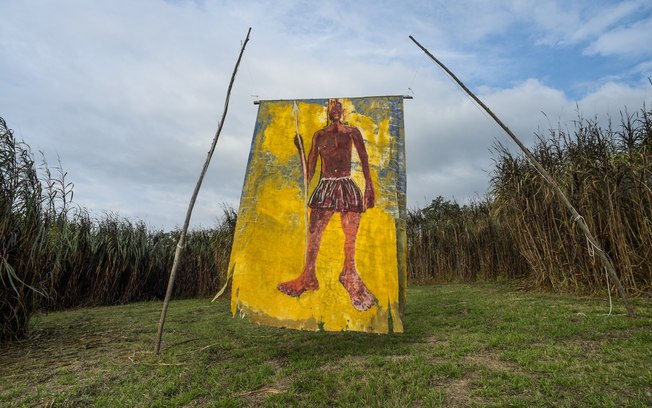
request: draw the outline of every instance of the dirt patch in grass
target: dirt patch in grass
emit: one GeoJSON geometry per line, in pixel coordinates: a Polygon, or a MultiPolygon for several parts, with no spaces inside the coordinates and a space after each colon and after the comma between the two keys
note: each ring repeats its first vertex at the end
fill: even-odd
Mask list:
{"type": "Polygon", "coordinates": [[[245,392],[237,395],[236,396],[244,399],[247,403],[247,405],[256,406],[261,406],[263,402],[273,395],[281,394],[287,392],[287,384],[284,386],[279,386],[279,384],[274,383],[274,384],[257,389],[257,390],[245,392]]]}
{"type": "Polygon", "coordinates": [[[322,365],[319,369],[320,371],[329,372],[333,372],[340,371],[344,365],[349,366],[353,368],[357,368],[364,367],[367,363],[368,357],[364,356],[352,356],[348,355],[350,356],[345,356],[339,359],[322,365]]]}
{"type": "Polygon", "coordinates": [[[586,354],[594,354],[599,353],[601,347],[604,343],[596,340],[578,339],[573,339],[564,343],[570,348],[575,348],[586,354]]]}
{"type": "Polygon", "coordinates": [[[273,369],[275,373],[277,373],[284,369],[287,365],[287,360],[275,359],[271,359],[267,361],[267,364],[273,369]]]}
{"type": "Polygon", "coordinates": [[[382,358],[384,358],[391,361],[404,361],[413,358],[413,356],[409,355],[389,355],[382,358]]]}
{"type": "Polygon", "coordinates": [[[470,379],[466,378],[462,378],[460,379],[456,379],[451,381],[446,384],[446,406],[451,407],[465,407],[469,406],[470,400],[470,379]]]}
{"type": "Polygon", "coordinates": [[[255,407],[262,406],[265,401],[272,396],[285,393],[289,390],[291,385],[295,378],[294,374],[286,375],[277,370],[275,381],[254,390],[240,393],[235,396],[242,399],[247,403],[244,405],[255,407]]]}
{"type": "Polygon", "coordinates": [[[483,406],[482,401],[473,396],[473,384],[475,379],[477,379],[477,373],[471,372],[461,378],[441,380],[434,384],[433,386],[444,390],[445,396],[445,400],[443,406],[455,408],[460,407],[467,407],[473,405],[483,406]]]}
{"type": "Polygon", "coordinates": [[[499,353],[487,351],[483,351],[472,355],[466,356],[462,359],[463,363],[472,366],[476,366],[485,367],[493,371],[509,371],[514,372],[521,371],[518,365],[505,361],[501,358],[499,353]]]}
{"type": "Polygon", "coordinates": [[[432,345],[435,344],[442,347],[448,347],[449,345],[449,341],[445,339],[443,339],[439,336],[427,336],[423,341],[423,343],[432,345]]]}

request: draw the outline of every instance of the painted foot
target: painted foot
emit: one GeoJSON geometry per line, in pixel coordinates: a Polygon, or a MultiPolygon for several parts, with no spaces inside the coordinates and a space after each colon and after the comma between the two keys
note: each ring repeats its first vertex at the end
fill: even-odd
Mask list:
{"type": "Polygon", "coordinates": [[[294,297],[299,297],[303,293],[307,291],[315,290],[319,290],[319,284],[315,276],[308,276],[305,274],[301,274],[300,276],[293,280],[281,283],[277,285],[278,290],[287,295],[294,297]]]}
{"type": "Polygon", "coordinates": [[[376,298],[368,289],[354,268],[347,270],[343,270],[338,279],[349,293],[351,301],[356,310],[361,311],[365,311],[371,308],[376,302],[376,298]]]}

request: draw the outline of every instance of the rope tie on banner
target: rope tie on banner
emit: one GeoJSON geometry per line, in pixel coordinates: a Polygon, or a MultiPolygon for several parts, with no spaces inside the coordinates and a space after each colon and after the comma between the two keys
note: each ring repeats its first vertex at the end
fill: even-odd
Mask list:
{"type": "Polygon", "coordinates": [[[421,68],[420,66],[417,66],[415,70],[411,80],[408,84],[407,91],[413,96],[414,96],[414,92],[413,89],[415,81],[419,72],[421,68]]]}

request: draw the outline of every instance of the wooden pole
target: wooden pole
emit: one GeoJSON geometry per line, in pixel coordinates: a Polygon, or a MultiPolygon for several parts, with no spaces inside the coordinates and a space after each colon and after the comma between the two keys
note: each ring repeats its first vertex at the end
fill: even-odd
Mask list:
{"type": "Polygon", "coordinates": [[[218,128],[214,136],[210,150],[208,152],[207,157],[192,195],[187,211],[184,224],[176,247],[174,259],[165,296],[159,323],[155,349],[156,354],[160,353],[163,329],[176,275],[188,228],[193,208],[214,151],[222,129],[228,109],[230,97],[236,74],[251,32],[251,26],[243,43],[231,77],[226,96],[223,113],[221,119],[218,124],[218,128]]]}
{"type": "Polygon", "coordinates": [[[488,113],[519,147],[524,153],[530,162],[550,185],[556,193],[559,198],[571,213],[575,222],[577,222],[590,244],[597,252],[604,267],[614,281],[625,306],[628,314],[632,318],[636,318],[635,312],[629,301],[626,293],[616,273],[613,265],[607,254],[598,243],[589,229],[584,219],[573,206],[559,186],[552,177],[535,158],[534,156],[507,126],[473,93],[441,62],[415,39],[411,34],[409,38],[437,64],[476,102],[488,113]]]}

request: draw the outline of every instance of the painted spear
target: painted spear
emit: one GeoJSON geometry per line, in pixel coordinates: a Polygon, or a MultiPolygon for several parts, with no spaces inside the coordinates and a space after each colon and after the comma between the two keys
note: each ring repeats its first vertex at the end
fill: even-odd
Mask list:
{"type": "Polygon", "coordinates": [[[292,110],[295,122],[295,133],[294,142],[299,152],[303,178],[304,211],[305,229],[305,234],[306,248],[304,260],[305,263],[305,257],[307,257],[308,233],[309,228],[308,223],[308,177],[307,162],[303,140],[299,132],[298,124],[299,110],[297,103],[294,101],[292,110]]]}
{"type": "Polygon", "coordinates": [[[575,222],[577,222],[590,244],[596,251],[606,270],[614,281],[627,311],[628,315],[632,318],[636,318],[635,312],[629,301],[626,293],[611,261],[606,253],[600,246],[589,229],[583,218],[574,207],[559,186],[552,177],[543,167],[529,150],[503,122],[474,94],[441,62],[415,39],[411,34],[409,38],[429,57],[438,65],[476,102],[488,113],[519,147],[524,153],[530,162],[550,185],[556,193],[559,198],[571,213],[575,222]]]}
{"type": "Polygon", "coordinates": [[[174,259],[169,279],[164,301],[159,323],[155,348],[155,353],[159,355],[161,347],[163,329],[175,279],[179,264],[180,258],[194,205],[209,165],[222,129],[227,112],[231,93],[237,71],[243,55],[251,30],[251,26],[247,33],[245,40],[242,44],[240,52],[231,77],[227,92],[223,113],[216,132],[213,139],[212,144],[192,195],[186,215],[184,224],[176,247],[174,259]]]}

